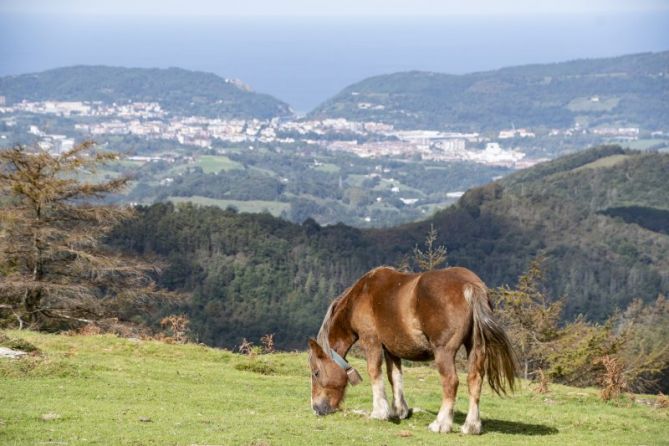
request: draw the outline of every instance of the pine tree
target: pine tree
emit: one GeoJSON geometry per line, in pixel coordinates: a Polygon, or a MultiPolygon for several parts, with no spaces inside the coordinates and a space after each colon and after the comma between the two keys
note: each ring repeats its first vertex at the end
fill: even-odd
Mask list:
{"type": "Polygon", "coordinates": [[[416,245],[413,250],[413,258],[420,271],[430,271],[437,268],[441,265],[446,263],[447,259],[447,249],[443,244],[436,247],[434,245],[438,238],[438,232],[432,224],[426,236],[424,244],[425,247],[423,251],[416,245]]]}
{"type": "Polygon", "coordinates": [[[491,299],[497,303],[497,312],[516,348],[520,360],[523,365],[524,378],[529,379],[531,374],[538,370],[546,370],[549,366],[548,359],[551,343],[559,337],[560,332],[559,321],[564,302],[560,299],[551,302],[542,286],[544,274],[543,266],[544,260],[541,256],[531,262],[527,272],[520,276],[516,288],[511,288],[504,286],[491,290],[491,299]]]}
{"type": "Polygon", "coordinates": [[[13,316],[20,327],[54,328],[78,322],[83,323],[113,314],[129,302],[136,303],[156,294],[154,283],[148,275],[153,268],[149,265],[113,252],[102,243],[103,238],[113,227],[134,215],[131,208],[99,204],[99,199],[107,194],[120,191],[127,185],[129,179],[124,177],[98,182],[82,180],[93,175],[97,166],[118,158],[117,154],[97,150],[92,142],[84,142],[65,152],[55,155],[38,149],[29,150],[21,146],[0,150],[0,310],[13,316]]]}

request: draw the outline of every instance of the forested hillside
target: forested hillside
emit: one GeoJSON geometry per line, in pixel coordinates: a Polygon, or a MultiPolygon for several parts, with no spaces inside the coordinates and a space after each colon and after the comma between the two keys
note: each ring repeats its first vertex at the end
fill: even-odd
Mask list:
{"type": "Polygon", "coordinates": [[[184,311],[192,318],[192,327],[199,340],[213,345],[235,346],[244,338],[257,339],[265,333],[275,333],[278,346],[285,348],[303,347],[304,338],[315,333],[329,302],[368,269],[381,264],[400,265],[423,240],[431,224],[439,231],[438,243],[447,245],[449,264],[470,267],[490,285],[513,284],[536,255],[546,256],[547,290],[552,297],[566,297],[567,304],[563,318],[570,319],[580,313],[599,322],[637,297],[648,301],[669,290],[669,236],[657,224],[657,215],[669,211],[669,155],[627,152],[614,145],[582,152],[525,170],[494,183],[468,191],[455,206],[446,209],[426,221],[389,229],[361,230],[341,225],[321,227],[311,219],[298,226],[264,214],[241,214],[216,208],[187,205],[157,204],[140,210],[141,218],[117,230],[111,240],[114,245],[146,255],[158,255],[168,262],[161,281],[170,288],[193,291],[193,301],[165,312],[184,311]]]}
{"type": "Polygon", "coordinates": [[[488,129],[497,130],[510,127],[555,128],[569,128],[577,123],[582,126],[640,126],[650,129],[666,129],[669,118],[669,52],[639,54],[603,59],[590,59],[551,64],[522,66],[462,75],[456,75],[428,72],[403,72],[373,77],[351,85],[315,109],[310,115],[317,117],[342,117],[350,119],[383,121],[404,128],[423,128],[479,131],[488,129]]]}
{"type": "MultiPolygon", "coordinates": [[[[501,283],[511,283],[532,257],[542,253],[546,257],[547,287],[553,297],[567,297],[564,317],[570,319],[581,313],[595,320],[603,320],[617,308],[624,308],[635,296],[648,300],[669,291],[669,238],[656,217],[669,211],[669,155],[626,152],[616,146],[607,146],[561,158],[509,176],[501,181],[468,191],[455,206],[438,213],[428,222],[413,224],[394,231],[401,252],[420,240],[431,223],[438,229],[450,251],[451,263],[470,267],[479,273],[492,287],[501,283]],[[411,241],[402,243],[407,234],[411,234],[411,241]]],[[[386,234],[376,233],[377,240],[385,240],[386,234]]]]}
{"type": "Polygon", "coordinates": [[[212,117],[269,118],[293,114],[288,105],[269,95],[252,92],[239,82],[224,79],[214,74],[187,70],[178,68],[160,69],[131,68],[100,66],[73,66],[54,69],[38,73],[0,77],[0,95],[5,96],[9,104],[22,100],[37,101],[53,100],[68,101],[101,101],[108,104],[129,102],[158,102],[164,110],[179,115],[195,115],[212,117]]]}
{"type": "Polygon", "coordinates": [[[312,220],[308,220],[301,226],[284,221],[267,214],[240,214],[215,207],[198,207],[188,204],[176,206],[166,203],[140,209],[141,218],[134,223],[118,229],[112,243],[145,255],[157,255],[166,259],[169,265],[162,273],[162,284],[172,289],[193,291],[193,300],[181,308],[172,308],[166,311],[185,311],[191,318],[194,331],[199,341],[212,345],[233,347],[245,337],[256,340],[264,334],[275,333],[277,344],[284,348],[303,348],[306,337],[314,334],[329,301],[349,285],[359,274],[378,261],[372,253],[375,249],[359,230],[342,225],[321,228],[312,220]]]}

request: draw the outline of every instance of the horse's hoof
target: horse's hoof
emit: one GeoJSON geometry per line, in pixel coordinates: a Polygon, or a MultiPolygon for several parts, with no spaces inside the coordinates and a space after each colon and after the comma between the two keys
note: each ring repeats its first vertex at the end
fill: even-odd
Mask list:
{"type": "Polygon", "coordinates": [[[480,434],[482,429],[481,423],[480,419],[479,421],[471,422],[467,421],[462,425],[461,432],[464,434],[469,434],[476,435],[480,434]]]}
{"type": "Polygon", "coordinates": [[[435,420],[435,421],[431,423],[428,427],[429,430],[436,433],[447,433],[451,431],[451,426],[449,425],[444,425],[442,426],[439,422],[435,420]]]}
{"type": "Polygon", "coordinates": [[[372,419],[381,420],[387,420],[390,418],[390,414],[388,409],[383,410],[375,410],[370,414],[370,418],[372,419]]]}
{"type": "Polygon", "coordinates": [[[406,407],[402,407],[398,412],[397,410],[397,417],[400,419],[404,419],[408,418],[410,414],[410,410],[406,407]]]}
{"type": "Polygon", "coordinates": [[[389,414],[378,413],[374,413],[374,412],[370,414],[370,418],[372,419],[379,420],[387,420],[390,418],[389,414]]]}
{"type": "Polygon", "coordinates": [[[399,408],[393,407],[390,414],[390,418],[402,420],[407,418],[410,416],[411,412],[409,408],[405,406],[403,406],[399,408]]]}

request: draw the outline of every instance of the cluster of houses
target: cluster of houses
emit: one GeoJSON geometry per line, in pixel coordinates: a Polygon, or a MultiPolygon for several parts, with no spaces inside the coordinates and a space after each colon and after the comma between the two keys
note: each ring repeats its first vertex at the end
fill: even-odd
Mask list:
{"type": "MultiPolygon", "coordinates": [[[[248,144],[258,143],[279,144],[301,143],[317,145],[332,151],[344,151],[363,157],[419,157],[423,159],[450,161],[458,160],[513,167],[526,167],[541,160],[528,158],[520,149],[501,146],[501,141],[509,140],[509,146],[518,138],[536,138],[535,132],[524,128],[501,129],[495,140],[477,133],[444,132],[433,130],[400,130],[387,123],[336,119],[295,119],[277,118],[265,120],[253,119],[226,119],[195,116],[175,116],[168,113],[157,102],[134,102],[106,104],[98,101],[21,101],[8,107],[0,96],[0,116],[17,113],[50,114],[74,119],[76,123],[73,130],[83,138],[105,135],[133,135],[148,139],[170,140],[185,145],[209,149],[218,142],[248,144]]],[[[29,132],[39,138],[38,144],[45,150],[62,151],[72,147],[75,138],[71,135],[49,134],[32,125],[29,132]]],[[[592,134],[636,139],[639,135],[639,128],[592,128],[592,134]]],[[[585,130],[576,128],[567,130],[553,129],[550,134],[555,136],[585,130]]]]}

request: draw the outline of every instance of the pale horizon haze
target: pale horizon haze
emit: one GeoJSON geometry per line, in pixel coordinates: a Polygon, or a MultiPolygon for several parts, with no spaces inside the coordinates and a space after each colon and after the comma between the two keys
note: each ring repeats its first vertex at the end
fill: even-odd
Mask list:
{"type": "Polygon", "coordinates": [[[72,65],[93,64],[135,67],[178,67],[215,73],[223,77],[238,78],[260,92],[267,93],[287,102],[299,112],[306,112],[350,84],[370,76],[400,71],[419,70],[458,74],[533,63],[549,63],[584,58],[596,58],[669,49],[669,1],[640,0],[536,2],[526,1],[406,1],[348,0],[333,2],[251,0],[243,3],[211,0],[118,1],[114,2],[71,0],[5,0],[0,2],[0,75],[13,75],[72,65]]]}

